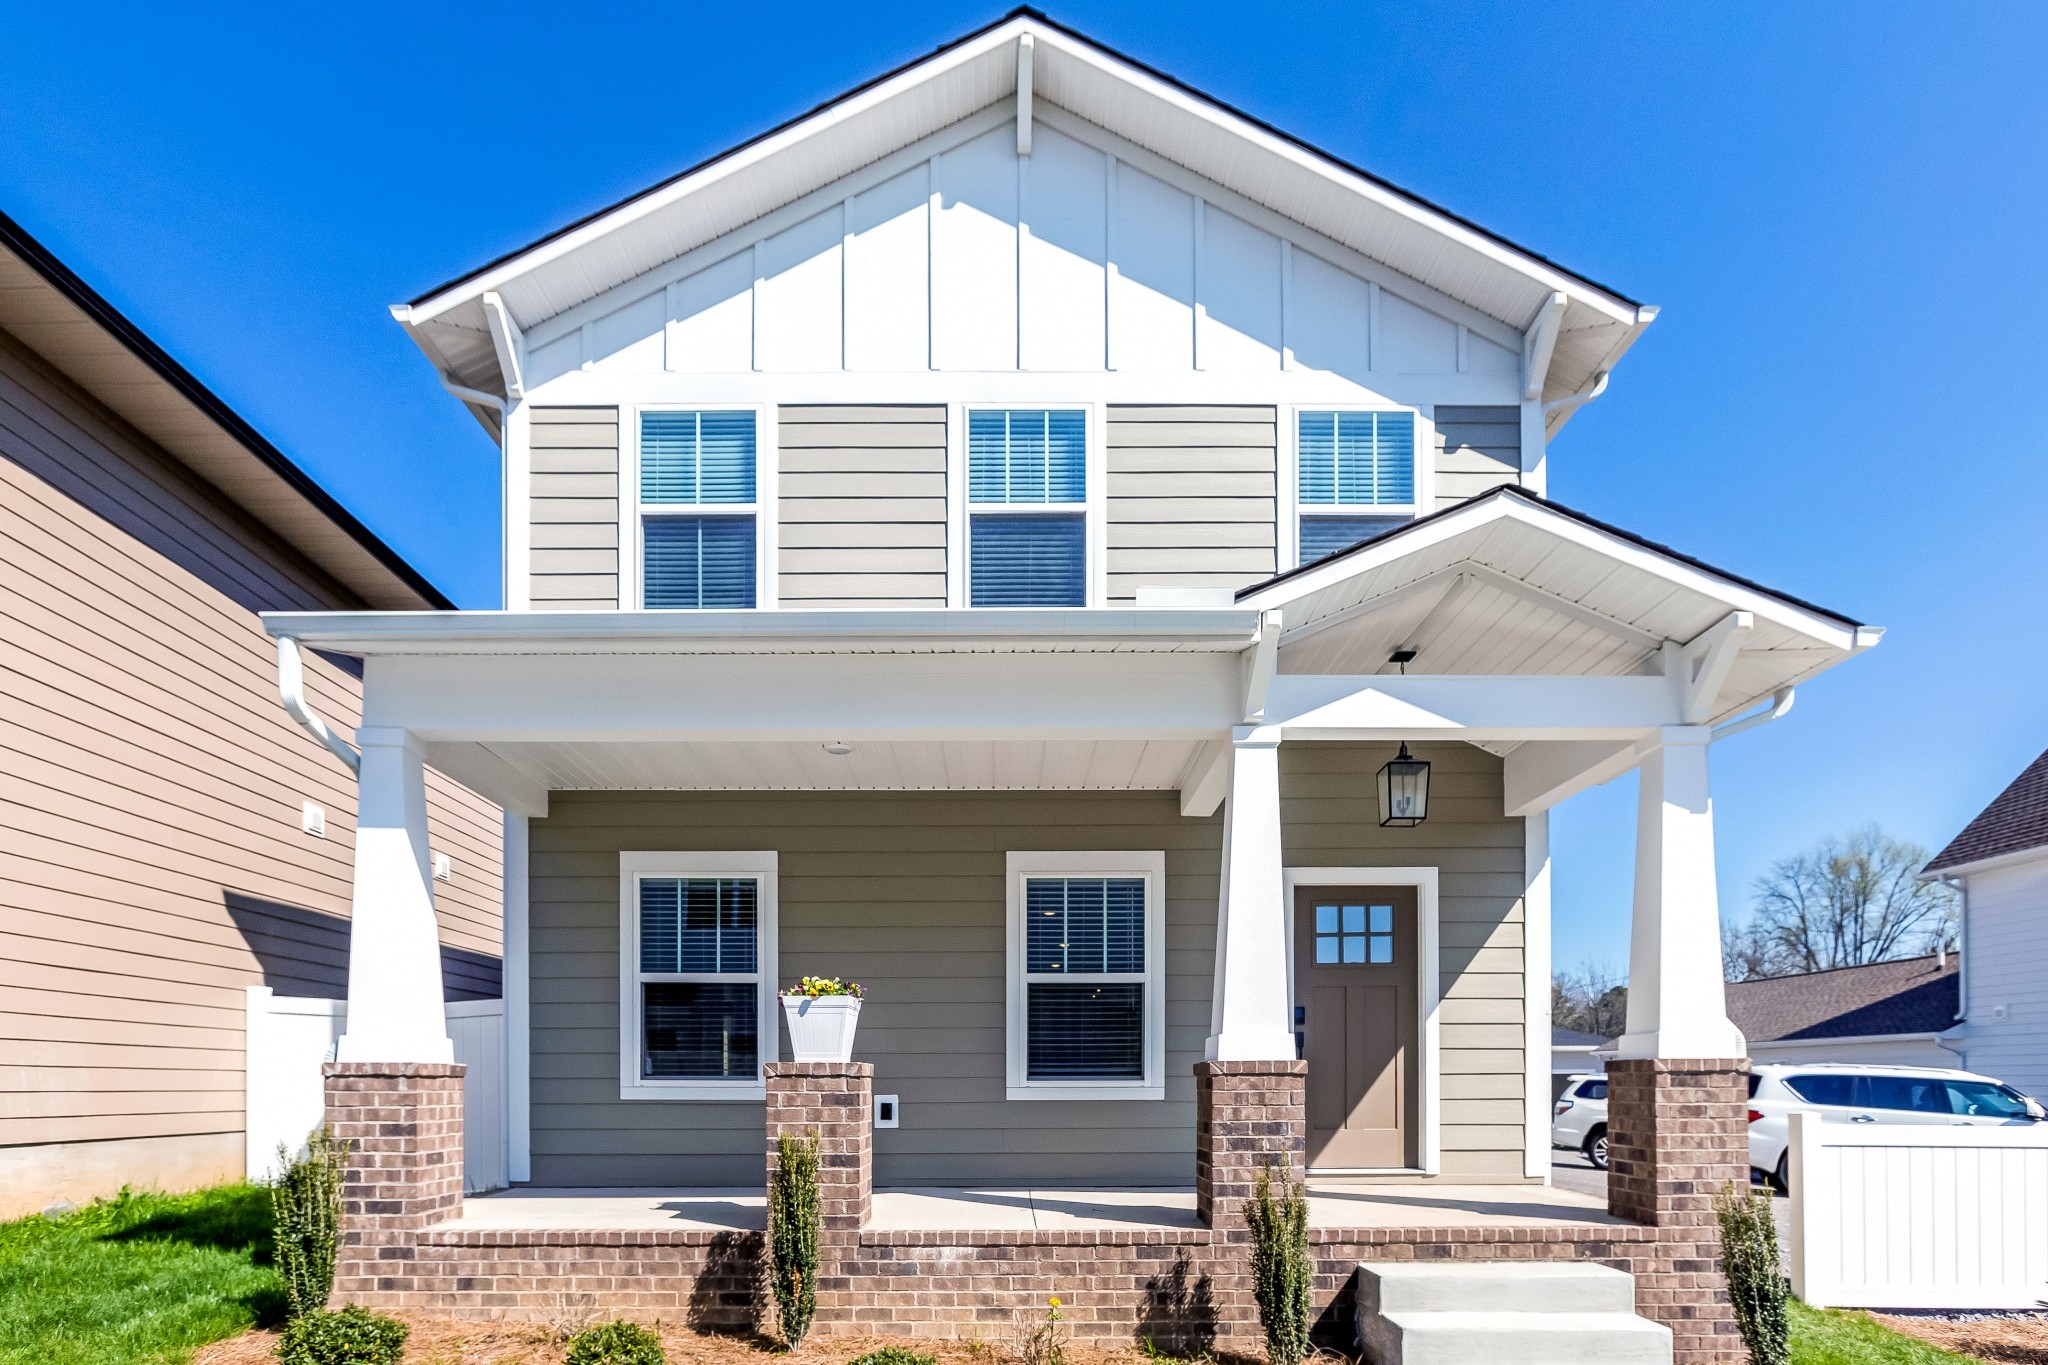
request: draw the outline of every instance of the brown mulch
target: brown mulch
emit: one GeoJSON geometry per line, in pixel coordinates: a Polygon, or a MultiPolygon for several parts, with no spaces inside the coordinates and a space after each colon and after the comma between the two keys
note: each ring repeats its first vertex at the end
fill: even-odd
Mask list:
{"type": "Polygon", "coordinates": [[[1873,1314],[1883,1325],[1936,1346],[1985,1361],[2025,1365],[2048,1365],[2048,1315],[2017,1317],[1932,1317],[1873,1314]]]}
{"type": "MultiPolygon", "coordinates": [[[[799,1352],[785,1353],[775,1341],[759,1337],[710,1334],[657,1322],[670,1365],[821,1365],[842,1365],[884,1346],[902,1346],[936,1356],[942,1365],[1016,1365],[1008,1338],[978,1341],[813,1335],[799,1352]]],[[[411,1327],[404,1359],[408,1365],[558,1365],[563,1360],[570,1327],[535,1323],[491,1322],[456,1319],[414,1312],[390,1313],[411,1327]]],[[[253,1331],[202,1349],[193,1358],[193,1365],[274,1365],[275,1331],[253,1331]]],[[[1110,1349],[1076,1342],[1066,1348],[1067,1365],[1146,1365],[1147,1357],[1137,1349],[1110,1349]]]]}

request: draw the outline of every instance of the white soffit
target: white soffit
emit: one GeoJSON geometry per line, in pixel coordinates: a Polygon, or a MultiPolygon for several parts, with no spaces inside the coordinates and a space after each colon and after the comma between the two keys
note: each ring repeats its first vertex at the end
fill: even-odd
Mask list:
{"type": "Polygon", "coordinates": [[[1411,528],[1242,594],[1239,604],[1283,612],[1280,670],[1287,673],[1386,674],[1402,671],[1388,659],[1397,647],[1417,650],[1406,671],[1420,674],[1625,675],[1657,672],[1662,642],[1687,643],[1735,611],[1751,611],[1756,620],[1719,693],[1715,718],[1743,709],[1783,686],[1795,684],[1875,644],[1882,632],[1756,587],[1521,494],[1504,491],[1439,514],[1411,528]]]}
{"type": "Polygon", "coordinates": [[[846,755],[833,755],[815,742],[578,743],[492,743],[488,749],[551,790],[864,791],[1033,791],[1066,790],[1169,791],[1178,788],[1202,744],[1193,740],[946,741],[857,742],[846,755]]]}
{"type": "Polygon", "coordinates": [[[1016,93],[1018,38],[1033,36],[1033,99],[1054,104],[1513,327],[1526,330],[1554,291],[1569,299],[1544,390],[1546,399],[1573,393],[1618,360],[1654,312],[1045,19],[1029,12],[1015,16],[849,93],[763,136],[392,311],[439,367],[479,388],[502,391],[481,300],[486,291],[501,294],[519,327],[529,329],[1016,93]]]}

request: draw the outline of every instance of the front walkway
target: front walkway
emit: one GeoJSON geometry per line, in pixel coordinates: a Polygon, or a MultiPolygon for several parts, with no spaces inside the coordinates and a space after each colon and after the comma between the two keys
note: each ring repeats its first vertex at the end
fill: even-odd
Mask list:
{"type": "MultiPolygon", "coordinates": [[[[1066,1190],[884,1189],[875,1191],[866,1231],[1199,1230],[1194,1190],[1181,1187],[1120,1190],[1066,1190]]],[[[1364,1184],[1313,1180],[1308,1183],[1310,1227],[1326,1229],[1511,1227],[1536,1228],[1626,1224],[1607,1212],[1604,1200],[1565,1188],[1531,1185],[1364,1184]]],[[[764,1198],[759,1190],[650,1188],[620,1189],[530,1187],[465,1199],[460,1217],[440,1226],[447,1230],[604,1230],[749,1231],[765,1227],[764,1198]]]]}

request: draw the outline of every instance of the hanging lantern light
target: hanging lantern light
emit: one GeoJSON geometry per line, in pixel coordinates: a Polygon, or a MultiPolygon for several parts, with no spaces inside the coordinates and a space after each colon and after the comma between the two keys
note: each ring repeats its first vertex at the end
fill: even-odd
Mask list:
{"type": "Polygon", "coordinates": [[[1378,776],[1378,791],[1382,827],[1412,827],[1423,823],[1427,815],[1429,792],[1430,765],[1427,761],[1414,759],[1410,754],[1407,744],[1403,742],[1396,757],[1380,769],[1378,776]]]}

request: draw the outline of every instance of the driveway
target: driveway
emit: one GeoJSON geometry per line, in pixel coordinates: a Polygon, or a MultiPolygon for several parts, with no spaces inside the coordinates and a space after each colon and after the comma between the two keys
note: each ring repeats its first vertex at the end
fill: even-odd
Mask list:
{"type": "MultiPolygon", "coordinates": [[[[1554,1150],[1551,1171],[1551,1183],[1558,1187],[1596,1196],[1604,1199],[1606,1195],[1606,1173],[1592,1167],[1580,1153],[1554,1150]]],[[[1773,1204],[1781,1255],[1789,1255],[1789,1232],[1790,1200],[1774,1193],[1773,1204]]]]}

